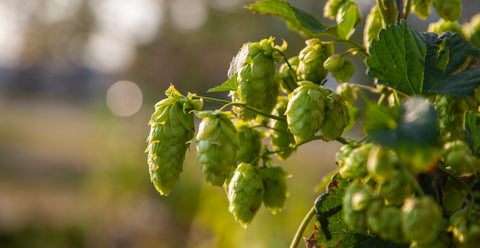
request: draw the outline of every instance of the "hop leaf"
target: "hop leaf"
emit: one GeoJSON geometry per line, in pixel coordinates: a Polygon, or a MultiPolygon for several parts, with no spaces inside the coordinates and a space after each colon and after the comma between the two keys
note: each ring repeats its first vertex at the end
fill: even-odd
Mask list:
{"type": "Polygon", "coordinates": [[[374,40],[378,39],[378,34],[384,25],[380,9],[378,5],[374,5],[371,9],[369,14],[367,16],[365,23],[363,38],[364,44],[364,46],[365,44],[367,51],[372,40],[374,40]]]}
{"type": "Polygon", "coordinates": [[[212,111],[194,112],[199,117],[204,119],[200,122],[199,130],[195,139],[197,154],[197,159],[205,176],[207,183],[211,185],[222,186],[227,178],[236,165],[236,155],[239,145],[238,135],[233,123],[231,121],[232,114],[228,112],[212,111]]]}
{"type": "Polygon", "coordinates": [[[289,96],[289,100],[286,111],[287,121],[291,132],[294,136],[297,143],[311,139],[319,129],[319,128],[323,121],[325,112],[325,103],[327,95],[324,88],[309,81],[304,81],[300,83],[301,86],[294,90],[289,96]]]}
{"type": "Polygon", "coordinates": [[[299,54],[299,63],[297,71],[297,75],[300,81],[301,80],[311,81],[317,84],[321,84],[326,77],[328,72],[323,66],[326,59],[331,56],[334,52],[334,47],[332,43],[323,42],[319,39],[315,38],[306,41],[306,47],[301,50],[299,54]]]}
{"type": "Polygon", "coordinates": [[[260,173],[263,179],[264,185],[264,189],[263,202],[265,206],[274,214],[281,210],[285,208],[286,202],[286,198],[288,197],[288,193],[286,179],[291,176],[281,167],[277,166],[272,166],[270,167],[260,167],[260,173]]]}
{"type": "Polygon", "coordinates": [[[429,16],[430,17],[432,0],[414,0],[412,6],[413,12],[418,16],[423,19],[424,19],[429,16]]]}
{"type": "Polygon", "coordinates": [[[179,176],[183,169],[183,163],[189,140],[193,138],[194,134],[194,120],[193,115],[189,110],[199,110],[201,107],[201,101],[194,101],[191,97],[185,98],[172,86],[166,92],[168,98],[161,101],[155,105],[155,111],[152,116],[150,122],[151,129],[147,140],[148,144],[146,151],[148,154],[148,159],[150,178],[158,192],[163,195],[168,195],[179,180],[179,176]]]}
{"type": "Polygon", "coordinates": [[[246,163],[241,163],[237,167],[228,187],[229,210],[234,216],[237,222],[245,228],[250,224],[257,212],[261,206],[264,190],[264,186],[262,178],[259,173],[258,168],[246,163]]]}
{"type": "MultiPolygon", "coordinates": [[[[285,150],[276,154],[281,160],[285,160],[291,155],[294,150],[291,146],[295,144],[295,140],[293,135],[288,128],[288,124],[284,121],[277,120],[272,118],[271,124],[272,128],[271,139],[272,147],[276,150],[285,150]]],[[[281,117],[285,117],[285,113],[288,101],[285,97],[279,97],[277,104],[273,112],[273,114],[281,117]]]]}
{"type": "Polygon", "coordinates": [[[437,13],[444,19],[451,21],[455,21],[459,19],[460,19],[462,12],[462,1],[460,0],[433,0],[433,4],[437,13]]]}

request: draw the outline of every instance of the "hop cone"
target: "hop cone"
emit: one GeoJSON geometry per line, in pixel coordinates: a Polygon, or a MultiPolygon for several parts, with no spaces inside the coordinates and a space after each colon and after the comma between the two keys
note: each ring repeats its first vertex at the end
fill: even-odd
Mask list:
{"type": "Polygon", "coordinates": [[[472,155],[470,148],[467,143],[461,140],[455,140],[457,141],[447,142],[444,146],[442,153],[444,159],[444,164],[450,167],[452,171],[458,175],[462,175],[464,173],[468,173],[473,174],[480,170],[480,166],[475,156],[472,155]]]}
{"type": "Polygon", "coordinates": [[[443,19],[451,21],[455,21],[459,19],[460,19],[462,12],[462,1],[460,0],[433,0],[433,4],[436,11],[443,19]]]}
{"type": "MultiPolygon", "coordinates": [[[[281,150],[286,149],[286,150],[275,154],[282,160],[286,160],[292,153],[294,149],[287,149],[291,148],[295,141],[294,137],[288,128],[288,124],[284,121],[277,120],[272,118],[271,125],[273,127],[271,135],[271,141],[272,145],[275,150],[281,150]]],[[[273,114],[281,117],[285,117],[285,113],[288,101],[285,97],[280,97],[276,106],[273,112],[273,114]]]]}
{"type": "Polygon", "coordinates": [[[462,25],[457,21],[452,21],[454,22],[448,21],[443,20],[445,19],[439,19],[439,21],[435,23],[431,23],[428,27],[428,32],[431,32],[440,33],[449,31],[457,33],[463,36],[465,36],[463,33],[462,29],[462,25]]]}
{"type": "Polygon", "coordinates": [[[296,56],[291,58],[288,60],[293,70],[292,72],[286,63],[282,64],[279,69],[278,78],[281,87],[284,92],[288,94],[292,92],[298,85],[295,78],[293,77],[296,77],[296,73],[299,63],[299,61],[298,56],[296,56]]]}
{"type": "Polygon", "coordinates": [[[450,222],[451,230],[456,241],[459,245],[459,247],[477,247],[480,241],[480,208],[478,205],[474,205],[470,212],[468,207],[457,211],[450,218],[450,222]]]}
{"type": "Polygon", "coordinates": [[[353,63],[350,59],[344,59],[344,62],[341,67],[334,71],[332,71],[332,75],[336,80],[339,84],[347,82],[352,78],[355,72],[355,67],[353,63]]]}
{"type": "Polygon", "coordinates": [[[338,85],[336,88],[336,92],[341,95],[349,106],[352,106],[356,100],[357,99],[356,88],[347,83],[345,83],[338,85]]]}
{"type": "Polygon", "coordinates": [[[233,115],[227,112],[213,111],[203,111],[201,112],[195,112],[197,116],[203,119],[199,126],[199,130],[195,139],[197,152],[197,159],[205,176],[207,183],[211,185],[222,186],[227,178],[236,165],[236,155],[239,145],[238,135],[234,125],[230,119],[233,115]]]}
{"type": "Polygon", "coordinates": [[[410,241],[426,241],[435,240],[438,236],[437,226],[442,222],[442,211],[433,198],[429,196],[425,196],[423,197],[407,199],[402,207],[402,229],[406,239],[410,241]]]}
{"type": "Polygon", "coordinates": [[[374,202],[374,195],[372,191],[367,188],[363,185],[356,182],[352,182],[347,189],[343,198],[343,204],[342,206],[344,219],[347,224],[353,230],[360,231],[364,230],[366,226],[367,218],[366,213],[368,209],[370,204],[374,202]]]}
{"type": "Polygon", "coordinates": [[[285,208],[286,203],[286,199],[288,195],[286,180],[287,177],[291,176],[279,166],[273,166],[271,167],[264,167],[260,168],[260,173],[263,179],[264,185],[264,189],[263,202],[266,207],[274,214],[279,211],[285,208]]]}
{"type": "Polygon", "coordinates": [[[398,208],[391,206],[385,206],[379,202],[375,202],[368,211],[368,215],[367,224],[370,229],[374,232],[378,233],[380,237],[389,240],[399,243],[404,243],[405,241],[404,235],[402,232],[402,211],[398,208]]]}
{"type": "Polygon", "coordinates": [[[462,127],[465,110],[459,104],[462,99],[447,95],[437,95],[434,104],[436,109],[437,115],[439,121],[438,126],[440,133],[446,140],[452,140],[463,139],[464,135],[461,127],[462,127]]]}
{"type": "Polygon", "coordinates": [[[321,84],[326,77],[328,72],[323,65],[327,58],[334,54],[334,47],[332,43],[323,42],[319,39],[315,39],[306,40],[306,47],[300,51],[299,56],[299,63],[297,71],[297,75],[299,80],[311,81],[316,84],[321,84]]]}
{"type": "Polygon", "coordinates": [[[250,223],[261,206],[264,192],[264,186],[262,178],[257,167],[255,167],[247,163],[241,163],[237,167],[228,187],[229,210],[234,216],[237,222],[239,222],[245,228],[250,223]]]}
{"type": "Polygon", "coordinates": [[[366,164],[369,152],[373,146],[372,144],[365,144],[353,149],[349,152],[347,157],[342,159],[344,159],[339,171],[340,175],[344,178],[349,178],[360,179],[366,176],[367,174],[366,164]]]}
{"type": "Polygon", "coordinates": [[[429,15],[430,17],[432,0],[413,0],[412,10],[414,11],[416,15],[423,19],[427,18],[429,15]]]}
{"type": "Polygon", "coordinates": [[[399,205],[403,204],[404,199],[410,197],[413,193],[414,187],[410,178],[406,171],[402,169],[394,169],[390,178],[390,179],[381,184],[380,185],[379,190],[381,194],[385,196],[386,202],[393,205],[399,205]]]}
{"type": "Polygon", "coordinates": [[[381,29],[382,29],[383,25],[383,21],[380,9],[378,5],[374,5],[371,9],[369,14],[367,16],[365,23],[363,38],[364,44],[368,51],[368,48],[372,40],[376,40],[378,38],[378,34],[381,29]]]}
{"type": "Polygon", "coordinates": [[[342,97],[333,91],[329,91],[325,107],[325,116],[323,121],[320,127],[320,131],[321,131],[325,141],[334,140],[342,135],[350,120],[348,107],[342,97]]]}
{"type": "MultiPolygon", "coordinates": [[[[263,134],[259,131],[253,128],[246,123],[239,122],[236,127],[238,133],[239,143],[239,148],[237,152],[236,159],[236,163],[239,164],[243,162],[246,163],[252,163],[255,158],[259,156],[262,145],[262,140],[263,134]]],[[[255,164],[252,164],[256,166],[258,163],[258,159],[255,164]]]]}
{"type": "MultiPolygon", "coordinates": [[[[237,74],[238,90],[230,93],[233,102],[247,103],[247,105],[265,112],[270,113],[275,105],[275,101],[279,93],[279,85],[275,78],[276,72],[275,61],[277,52],[273,42],[273,38],[265,39],[259,42],[246,44],[243,49],[248,49],[248,54],[245,62],[237,74]]],[[[257,114],[242,107],[235,107],[234,111],[239,114],[243,121],[253,120],[257,114]]]]}
{"type": "Polygon", "coordinates": [[[158,192],[163,195],[168,195],[179,180],[179,176],[183,169],[183,163],[186,151],[188,147],[187,142],[194,137],[194,118],[190,110],[194,109],[199,110],[202,105],[200,101],[195,102],[190,98],[184,98],[172,85],[166,92],[168,98],[161,101],[155,105],[155,111],[151,118],[150,123],[151,129],[147,140],[148,144],[146,151],[148,154],[148,159],[150,178],[158,192]]]}
{"type": "Polygon", "coordinates": [[[287,121],[291,132],[294,136],[297,143],[308,140],[314,137],[315,133],[319,130],[320,126],[323,122],[325,113],[325,104],[327,97],[326,89],[321,86],[316,85],[309,81],[304,81],[299,83],[301,86],[294,90],[289,96],[289,100],[286,111],[287,121]]]}

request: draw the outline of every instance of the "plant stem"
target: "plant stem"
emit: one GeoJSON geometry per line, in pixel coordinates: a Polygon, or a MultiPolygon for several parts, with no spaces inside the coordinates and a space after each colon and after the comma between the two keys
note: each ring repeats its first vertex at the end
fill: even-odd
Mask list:
{"type": "Polygon", "coordinates": [[[406,0],[406,2],[404,14],[404,19],[407,20],[410,12],[412,1],[413,0],[406,0]]]}
{"type": "Polygon", "coordinates": [[[377,3],[380,8],[383,19],[386,26],[387,26],[396,22],[397,18],[397,9],[393,1],[394,0],[377,0],[377,3]]]}
{"type": "Polygon", "coordinates": [[[466,189],[468,193],[471,197],[471,201],[469,206],[469,210],[468,210],[469,212],[471,208],[474,204],[474,194],[470,187],[462,180],[459,176],[447,169],[442,166],[439,166],[438,169],[453,179],[458,182],[466,189]]]}
{"type": "Polygon", "coordinates": [[[403,4],[403,0],[397,0],[396,2],[397,10],[398,8],[397,13],[397,21],[399,21],[404,18],[403,7],[404,7],[403,4]]]}
{"type": "Polygon", "coordinates": [[[290,248],[297,248],[303,234],[308,224],[312,218],[315,214],[315,206],[313,206],[309,211],[304,218],[297,231],[291,243],[290,248]]]}
{"type": "Polygon", "coordinates": [[[204,99],[202,100],[218,103],[225,104],[227,104],[220,109],[223,110],[227,107],[234,106],[240,106],[245,108],[251,111],[266,117],[282,121],[286,121],[286,119],[278,116],[267,113],[247,105],[248,104],[243,103],[239,103],[227,101],[224,100],[207,97],[199,96],[192,96],[192,99],[204,99]]]}
{"type": "Polygon", "coordinates": [[[334,43],[341,42],[339,43],[344,43],[351,47],[355,49],[360,52],[358,53],[360,57],[364,60],[369,56],[365,48],[361,45],[353,41],[341,39],[336,40],[332,41],[334,43]]]}
{"type": "Polygon", "coordinates": [[[295,71],[289,62],[288,59],[283,51],[279,49],[274,49],[281,54],[283,58],[289,69],[291,75],[294,79],[295,82],[298,83],[298,80],[295,74],[295,71]]]}

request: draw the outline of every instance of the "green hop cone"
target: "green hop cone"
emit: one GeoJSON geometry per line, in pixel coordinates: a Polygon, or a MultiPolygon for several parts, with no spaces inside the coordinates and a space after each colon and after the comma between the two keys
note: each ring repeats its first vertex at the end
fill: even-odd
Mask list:
{"type": "Polygon", "coordinates": [[[297,70],[297,75],[299,80],[311,81],[316,84],[321,84],[326,77],[328,72],[323,66],[326,59],[331,56],[334,52],[334,47],[332,43],[320,41],[322,40],[315,38],[306,41],[306,47],[301,50],[299,54],[299,64],[297,70]]]}
{"type": "Polygon", "coordinates": [[[374,144],[364,144],[353,149],[348,155],[345,159],[341,166],[340,165],[339,173],[343,178],[354,179],[361,179],[367,175],[366,163],[370,151],[374,144]]]}
{"type": "Polygon", "coordinates": [[[350,59],[345,59],[342,67],[339,69],[335,71],[332,71],[332,75],[336,80],[339,84],[347,82],[352,78],[355,72],[355,67],[353,63],[350,59]]]}
{"type": "Polygon", "coordinates": [[[401,168],[395,168],[392,173],[391,178],[380,185],[379,190],[380,194],[384,197],[387,203],[393,205],[398,206],[403,204],[404,200],[412,195],[414,191],[414,186],[408,174],[406,173],[410,173],[401,168]]]}
{"type": "Polygon", "coordinates": [[[464,205],[468,192],[465,188],[464,185],[449,177],[448,177],[445,182],[442,188],[442,204],[444,208],[447,212],[454,212],[460,209],[464,205]]]}
{"type": "Polygon", "coordinates": [[[257,212],[261,206],[264,192],[264,184],[258,168],[247,163],[241,163],[237,167],[228,187],[229,210],[234,216],[237,222],[245,228],[250,224],[257,212]]]}
{"type": "Polygon", "coordinates": [[[375,194],[365,186],[357,182],[352,182],[347,189],[344,196],[343,201],[342,207],[343,215],[344,220],[349,227],[354,231],[358,231],[360,232],[366,229],[367,218],[366,213],[370,205],[370,204],[374,202],[375,194]]]}
{"type": "Polygon", "coordinates": [[[424,19],[430,16],[432,0],[413,0],[412,9],[415,14],[421,18],[424,19]]]}
{"type": "Polygon", "coordinates": [[[331,71],[335,71],[339,70],[344,67],[343,66],[345,61],[344,56],[343,54],[335,54],[327,58],[323,65],[326,70],[331,71]]]}
{"type": "MultiPolygon", "coordinates": [[[[238,133],[239,143],[239,148],[237,152],[236,159],[236,163],[239,164],[243,162],[246,163],[252,163],[254,159],[255,159],[260,155],[260,151],[262,147],[262,139],[263,135],[262,132],[253,128],[249,124],[242,122],[238,122],[236,128],[238,133]]],[[[258,160],[253,165],[258,165],[258,160]]]]}
{"type": "Polygon", "coordinates": [[[324,8],[324,14],[323,12],[324,17],[331,19],[336,19],[337,14],[341,6],[347,2],[352,0],[328,0],[325,5],[324,8]]]}
{"type": "Polygon", "coordinates": [[[457,33],[464,37],[466,37],[465,36],[462,29],[462,25],[457,21],[452,21],[454,22],[448,21],[443,20],[445,19],[440,19],[438,22],[434,23],[430,23],[428,27],[428,32],[432,32],[439,33],[446,32],[448,31],[457,33]]]}
{"type": "Polygon", "coordinates": [[[461,99],[452,96],[440,94],[436,96],[434,104],[435,105],[438,121],[438,129],[443,138],[450,141],[464,138],[464,134],[462,130],[462,127],[465,110],[462,110],[460,104],[461,99]]]}
{"type": "Polygon", "coordinates": [[[347,83],[341,83],[343,84],[339,84],[336,88],[336,92],[342,96],[345,101],[346,101],[347,105],[352,106],[356,100],[357,99],[357,95],[356,92],[357,88],[347,83]]]}
{"type": "Polygon", "coordinates": [[[393,150],[385,149],[380,146],[376,146],[371,149],[368,158],[367,165],[367,169],[370,175],[378,183],[384,183],[392,178],[396,162],[398,164],[398,157],[393,150]]]}
{"type": "Polygon", "coordinates": [[[404,204],[402,207],[402,228],[405,238],[409,241],[419,241],[426,242],[435,240],[438,236],[439,232],[438,227],[442,222],[442,216],[443,214],[441,208],[437,204],[434,199],[429,196],[424,196],[422,197],[406,199],[404,204]]]}
{"type": "Polygon", "coordinates": [[[336,154],[337,165],[341,168],[341,167],[345,166],[346,160],[350,154],[353,150],[354,149],[359,146],[356,142],[351,142],[353,143],[349,143],[342,146],[336,154]]]}
{"type": "Polygon", "coordinates": [[[456,211],[450,218],[450,230],[452,231],[453,235],[458,247],[477,247],[480,242],[480,209],[479,205],[474,205],[469,212],[469,207],[456,211]]]}
{"type": "MultiPolygon", "coordinates": [[[[275,62],[278,51],[273,42],[274,38],[266,39],[259,42],[245,44],[240,53],[248,52],[246,59],[244,63],[236,74],[238,87],[236,91],[229,92],[233,102],[245,103],[247,105],[265,112],[270,113],[275,105],[275,101],[279,93],[279,87],[278,82],[275,78],[276,72],[275,62]]],[[[234,111],[245,121],[251,120],[255,118],[257,114],[243,107],[235,107],[234,111]]]]}
{"type": "Polygon", "coordinates": [[[195,140],[197,152],[197,159],[205,176],[207,183],[211,185],[222,186],[227,178],[236,165],[236,153],[239,147],[239,141],[237,132],[230,118],[234,115],[228,112],[212,111],[203,111],[201,112],[194,112],[197,116],[203,119],[201,123],[195,140]]]}
{"type": "Polygon", "coordinates": [[[462,12],[462,1],[460,0],[433,0],[433,4],[437,13],[444,19],[450,21],[455,21],[459,19],[460,19],[462,12]]]}
{"type": "Polygon", "coordinates": [[[463,29],[466,36],[475,46],[480,47],[480,13],[475,15],[471,18],[471,19],[469,23],[467,23],[463,24],[463,29]]]}
{"type": "Polygon", "coordinates": [[[338,94],[330,90],[329,91],[325,107],[325,116],[323,121],[320,127],[321,132],[325,141],[334,140],[342,136],[342,135],[350,121],[349,110],[347,105],[342,97],[338,94]]]}
{"type": "Polygon", "coordinates": [[[440,232],[438,239],[428,242],[422,242],[414,241],[410,243],[410,247],[408,248],[450,248],[454,246],[452,242],[452,238],[450,234],[446,232],[442,232],[441,234],[440,232]]]}
{"type": "Polygon", "coordinates": [[[378,5],[374,5],[371,9],[369,14],[367,16],[365,23],[364,31],[363,36],[363,42],[366,47],[367,51],[368,49],[370,44],[372,40],[376,40],[378,38],[378,34],[381,29],[382,29],[384,25],[382,15],[380,9],[378,5]]]}
{"type": "Polygon", "coordinates": [[[391,206],[385,206],[379,201],[376,202],[372,203],[367,213],[367,224],[370,229],[374,232],[378,234],[381,238],[392,241],[396,243],[405,243],[405,238],[402,232],[402,212],[399,208],[391,206]]]}
{"type": "Polygon", "coordinates": [[[287,122],[291,132],[294,135],[296,143],[298,143],[309,140],[314,137],[315,133],[319,130],[320,126],[323,122],[325,113],[325,105],[327,96],[325,88],[317,85],[309,81],[301,81],[299,87],[289,94],[289,100],[286,111],[287,122]]]}
{"type": "MultiPolygon", "coordinates": [[[[277,120],[272,118],[271,122],[272,130],[271,135],[271,139],[272,147],[276,150],[285,150],[276,154],[281,160],[285,160],[291,155],[294,150],[292,147],[295,143],[295,140],[293,135],[288,128],[288,124],[284,121],[277,120]]],[[[273,114],[281,117],[285,117],[285,113],[287,106],[289,100],[284,97],[279,97],[277,104],[272,113],[273,114]]]]}
{"type": "Polygon", "coordinates": [[[288,192],[287,187],[286,178],[292,176],[286,172],[282,167],[275,166],[263,167],[259,168],[264,184],[264,189],[263,202],[266,207],[274,214],[281,210],[285,208],[286,200],[288,196],[288,192]]]}
{"type": "Polygon", "coordinates": [[[465,173],[472,174],[478,172],[480,168],[476,157],[471,154],[471,150],[467,143],[462,140],[454,140],[456,141],[447,142],[444,146],[442,152],[444,163],[446,165],[455,173],[458,175],[461,175],[465,173]]]}
{"type": "Polygon", "coordinates": [[[296,73],[299,64],[299,60],[298,56],[297,56],[290,58],[288,61],[291,66],[293,70],[292,72],[286,63],[282,64],[279,69],[278,78],[281,88],[284,92],[288,94],[292,92],[294,89],[298,87],[298,85],[296,81],[296,73]]]}
{"type": "Polygon", "coordinates": [[[183,169],[183,164],[186,151],[189,145],[188,141],[194,137],[194,117],[190,110],[199,110],[202,106],[202,102],[193,100],[191,97],[185,98],[172,86],[165,92],[168,98],[161,101],[155,105],[155,110],[149,123],[151,127],[147,142],[147,146],[149,170],[151,180],[158,192],[162,195],[168,195],[176,184],[183,169]]]}

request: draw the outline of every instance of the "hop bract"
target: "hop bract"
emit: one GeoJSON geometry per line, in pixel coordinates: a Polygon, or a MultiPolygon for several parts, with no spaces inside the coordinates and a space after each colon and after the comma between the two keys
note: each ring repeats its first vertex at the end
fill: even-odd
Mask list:
{"type": "Polygon", "coordinates": [[[299,54],[299,63],[297,71],[297,75],[299,80],[303,80],[310,81],[316,84],[321,84],[326,77],[328,72],[323,66],[326,59],[331,56],[334,52],[334,48],[333,44],[326,42],[321,41],[320,39],[315,38],[306,41],[306,47],[301,50],[299,54]]]}
{"type": "Polygon", "coordinates": [[[166,92],[168,98],[161,101],[155,105],[155,111],[151,118],[150,123],[151,129],[147,140],[148,144],[147,149],[150,178],[158,192],[163,195],[168,195],[179,180],[179,176],[183,169],[183,163],[186,151],[189,146],[187,142],[194,137],[194,119],[193,114],[189,111],[201,109],[202,101],[194,101],[191,97],[187,98],[183,97],[172,85],[166,92]]]}
{"type": "Polygon", "coordinates": [[[237,222],[238,222],[244,227],[251,223],[254,217],[261,206],[264,192],[264,186],[262,178],[257,167],[247,163],[240,163],[237,168],[229,184],[228,190],[229,210],[234,216],[237,222]]]}
{"type": "MultiPolygon", "coordinates": [[[[260,155],[260,151],[262,147],[262,140],[263,134],[246,123],[242,122],[236,123],[236,128],[238,133],[239,141],[239,149],[236,156],[236,163],[239,164],[243,162],[248,163],[253,163],[254,159],[260,155]]],[[[257,160],[253,165],[257,165],[259,160],[257,160]]]]}
{"type": "Polygon", "coordinates": [[[236,154],[239,147],[239,141],[236,129],[230,118],[234,115],[228,112],[212,111],[203,111],[194,113],[199,117],[203,119],[201,123],[195,140],[197,152],[197,159],[205,176],[207,183],[221,187],[236,165],[236,154]]]}
{"type": "MultiPolygon", "coordinates": [[[[293,135],[288,128],[288,124],[284,121],[277,120],[272,118],[271,124],[272,128],[271,137],[271,141],[272,145],[275,150],[285,150],[275,154],[282,160],[286,160],[292,153],[295,149],[289,149],[295,144],[295,140],[293,135]]],[[[273,114],[281,117],[285,117],[285,113],[287,106],[288,100],[284,97],[279,97],[277,104],[275,108],[272,113],[273,114]]]]}
{"type": "MultiPolygon", "coordinates": [[[[279,93],[279,85],[277,80],[275,80],[276,70],[275,64],[277,49],[281,49],[275,46],[273,42],[274,38],[269,39],[265,39],[259,42],[245,44],[240,53],[246,52],[247,56],[244,63],[236,74],[236,78],[238,86],[237,90],[230,93],[233,102],[238,102],[247,104],[247,105],[265,112],[270,113],[275,105],[275,101],[279,93]]],[[[257,114],[242,107],[235,107],[234,111],[239,114],[242,119],[246,121],[254,119],[257,114]]]]}
{"type": "Polygon", "coordinates": [[[320,126],[323,122],[325,113],[325,104],[327,96],[325,89],[309,81],[304,81],[299,83],[301,85],[289,95],[289,100],[286,111],[287,120],[290,130],[294,136],[297,143],[308,140],[314,137],[315,133],[319,130],[320,126]]]}
{"type": "Polygon", "coordinates": [[[274,214],[281,210],[285,208],[286,202],[286,198],[288,197],[288,193],[286,179],[291,176],[281,167],[277,166],[266,166],[260,168],[260,173],[263,179],[264,185],[264,189],[263,202],[265,206],[274,214]]]}

